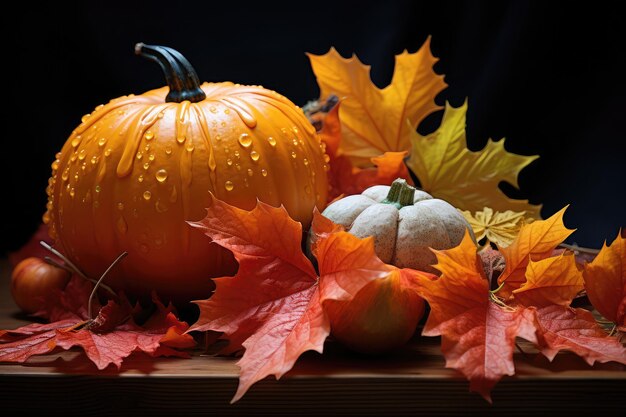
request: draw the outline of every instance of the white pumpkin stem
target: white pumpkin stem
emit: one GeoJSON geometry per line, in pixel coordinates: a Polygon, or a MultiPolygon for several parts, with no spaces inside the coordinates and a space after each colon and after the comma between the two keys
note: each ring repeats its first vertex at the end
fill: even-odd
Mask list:
{"type": "Polygon", "coordinates": [[[415,188],[409,185],[405,179],[399,178],[394,180],[391,186],[387,196],[382,202],[382,203],[395,205],[398,209],[405,206],[409,206],[414,204],[415,188]]]}

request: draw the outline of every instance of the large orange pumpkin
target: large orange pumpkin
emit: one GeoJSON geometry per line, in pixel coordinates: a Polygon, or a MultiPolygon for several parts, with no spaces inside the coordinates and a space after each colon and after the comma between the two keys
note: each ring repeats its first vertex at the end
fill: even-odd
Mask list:
{"type": "Polygon", "coordinates": [[[210,242],[208,238],[187,224],[205,217],[210,192],[220,199],[244,209],[252,209],[258,199],[274,206],[283,205],[293,218],[308,228],[314,206],[322,210],[327,197],[326,158],[316,132],[301,110],[284,96],[259,86],[246,86],[229,83],[200,83],[194,70],[183,56],[171,48],[138,44],[135,52],[160,64],[165,74],[168,86],[137,95],[124,96],[97,107],[72,133],[52,164],[52,173],[47,190],[49,198],[44,220],[48,225],[56,247],[89,276],[98,277],[121,252],[127,251],[128,255],[107,278],[106,283],[131,295],[144,296],[154,290],[163,298],[178,302],[209,297],[213,288],[210,278],[234,273],[237,265],[231,254],[210,242]]]}

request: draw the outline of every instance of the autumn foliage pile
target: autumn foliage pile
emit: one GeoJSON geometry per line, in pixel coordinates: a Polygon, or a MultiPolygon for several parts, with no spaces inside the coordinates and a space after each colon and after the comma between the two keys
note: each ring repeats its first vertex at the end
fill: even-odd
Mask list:
{"type": "Polygon", "coordinates": [[[311,256],[302,251],[303,226],[290,218],[284,208],[260,203],[248,212],[212,197],[205,219],[188,224],[202,231],[213,242],[232,252],[240,266],[235,277],[215,278],[216,290],[209,299],[195,301],[201,314],[191,326],[179,320],[171,306],[166,307],[153,295],[155,310],[148,320],[121,293],[101,306],[94,301],[95,318],[86,310],[93,284],[74,276],[64,291],[47,296],[38,315],[48,322],[0,332],[0,361],[23,362],[31,356],[79,346],[100,370],[112,364],[119,367],[125,357],[138,350],[153,356],[186,356],[195,345],[193,336],[211,330],[228,342],[218,353],[239,356],[240,380],[233,401],[239,400],[254,383],[272,374],[278,379],[291,369],[303,351],[321,351],[332,332],[326,306],[331,302],[348,302],[373,280],[393,280],[394,292],[424,298],[430,309],[421,335],[439,337],[447,367],[460,371],[470,382],[470,388],[491,402],[490,391],[503,376],[515,374],[513,355],[518,337],[527,341],[551,361],[563,349],[574,353],[589,363],[614,361],[626,365],[626,349],[619,340],[626,327],[626,241],[623,230],[610,245],[605,244],[592,262],[584,262],[562,244],[573,231],[562,223],[566,207],[542,221],[539,206],[507,197],[497,186],[502,180],[516,186],[518,173],[537,157],[511,154],[504,150],[504,141],[488,141],[484,149],[475,153],[467,149],[465,133],[467,102],[457,109],[446,104],[440,128],[428,136],[420,136],[415,129],[430,113],[441,109],[434,100],[447,84],[432,69],[436,60],[431,54],[428,40],[418,52],[398,54],[392,83],[381,91],[370,82],[369,69],[355,58],[344,59],[333,49],[324,56],[309,55],[323,98],[338,96],[338,104],[322,114],[320,134],[329,156],[331,199],[358,193],[372,185],[389,183],[401,177],[462,210],[482,247],[467,235],[458,247],[436,251],[438,275],[386,264],[375,255],[373,238],[358,239],[315,211],[311,232],[311,256]],[[596,311],[572,306],[574,300],[586,297],[596,311]],[[614,323],[610,333],[599,319],[614,323]]]}

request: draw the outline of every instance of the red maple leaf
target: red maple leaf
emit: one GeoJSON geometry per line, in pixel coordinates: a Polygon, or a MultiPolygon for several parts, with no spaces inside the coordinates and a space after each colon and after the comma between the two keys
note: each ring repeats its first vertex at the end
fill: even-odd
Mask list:
{"type": "Polygon", "coordinates": [[[105,306],[100,308],[96,300],[92,306],[99,310],[97,317],[89,319],[87,305],[93,286],[90,282],[74,276],[64,291],[54,293],[44,299],[42,310],[36,314],[51,321],[44,324],[35,323],[12,330],[0,330],[0,361],[15,362],[24,362],[34,355],[46,354],[58,349],[69,349],[75,346],[82,348],[88,357],[99,369],[103,369],[113,363],[119,369],[124,359],[137,350],[153,356],[173,356],[188,357],[188,353],[176,349],[185,349],[195,346],[194,338],[185,333],[189,326],[176,318],[171,305],[166,307],[153,296],[157,311],[141,326],[135,323],[134,315],[138,312],[138,307],[133,307],[123,295],[119,295],[119,301],[109,300],[105,306]]]}
{"type": "Polygon", "coordinates": [[[230,344],[228,352],[246,349],[238,363],[240,370],[239,386],[231,402],[241,398],[254,383],[270,375],[278,379],[292,368],[298,357],[305,351],[312,350],[322,353],[324,342],[330,331],[329,320],[321,306],[325,299],[348,299],[372,280],[384,276],[388,267],[376,257],[371,239],[364,243],[352,235],[345,234],[357,240],[353,245],[337,245],[338,234],[328,232],[336,229],[316,213],[313,232],[318,234],[316,246],[322,273],[319,279],[313,266],[301,250],[302,225],[291,219],[283,207],[275,208],[261,202],[251,211],[245,211],[213,198],[203,220],[189,224],[200,229],[216,243],[232,251],[240,266],[235,276],[215,279],[216,287],[214,294],[207,300],[196,301],[200,309],[200,317],[189,331],[221,331],[230,344]]]}

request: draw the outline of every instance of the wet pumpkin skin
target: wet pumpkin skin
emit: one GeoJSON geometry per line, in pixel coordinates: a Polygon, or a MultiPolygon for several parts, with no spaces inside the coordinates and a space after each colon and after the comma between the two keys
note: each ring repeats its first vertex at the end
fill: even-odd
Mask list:
{"type": "Polygon", "coordinates": [[[161,298],[182,302],[209,297],[213,288],[210,278],[233,274],[238,266],[230,253],[219,247],[186,222],[204,218],[211,193],[220,199],[244,209],[252,209],[258,200],[276,206],[284,205],[289,214],[306,228],[311,222],[313,208],[323,209],[327,196],[325,157],[315,130],[298,107],[278,93],[256,86],[244,86],[226,83],[205,83],[199,86],[207,97],[199,101],[166,102],[168,86],[136,96],[120,97],[86,115],[68,139],[53,163],[48,190],[48,209],[44,216],[56,247],[89,276],[98,277],[121,252],[127,251],[128,255],[107,278],[107,284],[130,294],[144,297],[155,289],[161,298]]]}

